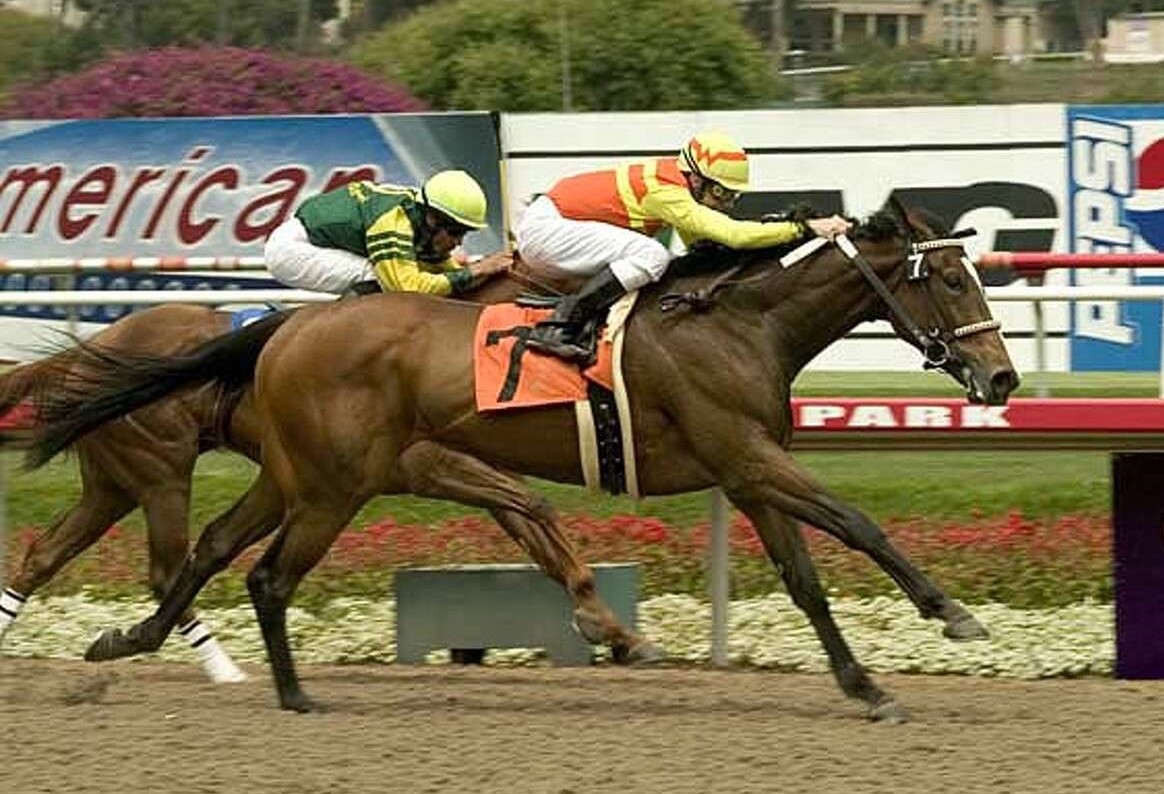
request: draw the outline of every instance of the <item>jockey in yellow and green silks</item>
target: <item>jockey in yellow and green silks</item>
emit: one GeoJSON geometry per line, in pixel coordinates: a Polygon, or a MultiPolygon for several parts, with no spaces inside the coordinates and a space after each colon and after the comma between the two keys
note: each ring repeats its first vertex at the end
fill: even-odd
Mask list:
{"type": "Polygon", "coordinates": [[[507,270],[513,258],[504,251],[465,266],[451,256],[469,231],[486,228],[487,200],[478,182],[463,171],[443,171],[431,177],[421,188],[363,181],[353,182],[305,200],[293,217],[273,231],[265,247],[266,266],[278,280],[293,287],[341,294],[372,282],[384,291],[419,292],[438,295],[455,295],[465,292],[490,275],[507,270]]]}

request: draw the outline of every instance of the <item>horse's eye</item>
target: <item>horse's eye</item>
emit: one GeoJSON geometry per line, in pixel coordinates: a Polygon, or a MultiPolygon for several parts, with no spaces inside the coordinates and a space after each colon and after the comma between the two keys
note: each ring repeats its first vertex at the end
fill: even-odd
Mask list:
{"type": "Polygon", "coordinates": [[[957,291],[961,291],[964,287],[964,283],[962,274],[955,270],[947,270],[942,273],[942,278],[946,286],[952,290],[957,291]]]}

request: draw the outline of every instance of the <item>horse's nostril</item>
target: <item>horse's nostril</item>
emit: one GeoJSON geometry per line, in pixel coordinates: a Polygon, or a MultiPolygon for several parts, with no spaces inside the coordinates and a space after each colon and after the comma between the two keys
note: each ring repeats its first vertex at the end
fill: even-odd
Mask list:
{"type": "Polygon", "coordinates": [[[1011,369],[1003,369],[995,373],[991,379],[991,388],[994,393],[1000,395],[1007,395],[1017,388],[1019,384],[1019,379],[1016,372],[1011,369]]]}

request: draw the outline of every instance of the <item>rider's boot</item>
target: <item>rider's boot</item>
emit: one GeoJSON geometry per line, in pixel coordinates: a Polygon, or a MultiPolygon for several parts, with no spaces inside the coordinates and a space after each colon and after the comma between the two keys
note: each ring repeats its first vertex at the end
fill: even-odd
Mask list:
{"type": "Polygon", "coordinates": [[[588,363],[593,353],[589,345],[582,344],[579,338],[590,320],[615,303],[626,291],[609,266],[605,266],[585,283],[577,293],[564,297],[558,304],[550,317],[536,325],[526,342],[528,348],[580,363],[588,363]]]}

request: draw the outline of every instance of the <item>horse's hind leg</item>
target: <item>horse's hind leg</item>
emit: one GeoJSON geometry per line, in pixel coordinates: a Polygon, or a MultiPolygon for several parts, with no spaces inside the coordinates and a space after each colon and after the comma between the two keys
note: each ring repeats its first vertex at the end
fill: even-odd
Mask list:
{"type": "Polygon", "coordinates": [[[743,504],[742,508],[753,522],[769,556],[780,571],[787,590],[793,601],[808,617],[829,658],[830,666],[842,690],[849,696],[868,704],[870,719],[900,722],[906,718],[906,711],[892,697],[877,686],[857,661],[834,620],[800,529],[794,520],[765,505],[743,504]]]}
{"type": "Polygon", "coordinates": [[[262,632],[276,686],[281,708],[303,713],[320,708],[305,695],[299,682],[287,637],[286,609],[302,577],[317,564],[362,503],[347,499],[318,498],[311,501],[301,501],[289,508],[284,523],[263,556],[247,577],[247,584],[262,632]]]}
{"type": "Polygon", "coordinates": [[[262,469],[249,489],[227,512],[213,520],[204,531],[153,615],[124,632],[118,629],[105,630],[91,645],[84,656],[88,661],[105,661],[157,650],[174,627],[189,609],[197,594],[214,574],[224,569],[243,551],[266,536],[278,526],[283,514],[283,501],[278,489],[262,469]]]}
{"type": "MultiPolygon", "coordinates": [[[[141,501],[148,528],[150,560],[150,586],[156,598],[160,603],[186,562],[188,547],[189,488],[190,478],[188,471],[185,477],[179,475],[164,487],[153,488],[142,497],[141,501]]],[[[204,625],[192,611],[187,610],[182,616],[179,631],[191,646],[208,676],[214,683],[235,683],[245,681],[247,677],[221,646],[208,627],[204,625]]]]}
{"type": "Polygon", "coordinates": [[[82,456],[80,460],[83,486],[80,500],[47,531],[36,538],[30,546],[16,575],[0,596],[0,641],[16,617],[28,597],[51,580],[62,567],[100,539],[108,528],[135,507],[134,499],[108,478],[102,470],[82,456]]]}
{"type": "Polygon", "coordinates": [[[618,661],[655,661],[662,657],[662,651],[621,624],[596,592],[592,571],[580,560],[574,547],[561,531],[555,511],[547,500],[531,491],[518,479],[494,469],[478,459],[431,442],[411,446],[399,459],[399,465],[411,493],[487,508],[507,533],[517,541],[543,570],[565,588],[575,604],[575,622],[589,642],[609,644],[618,661]]]}

